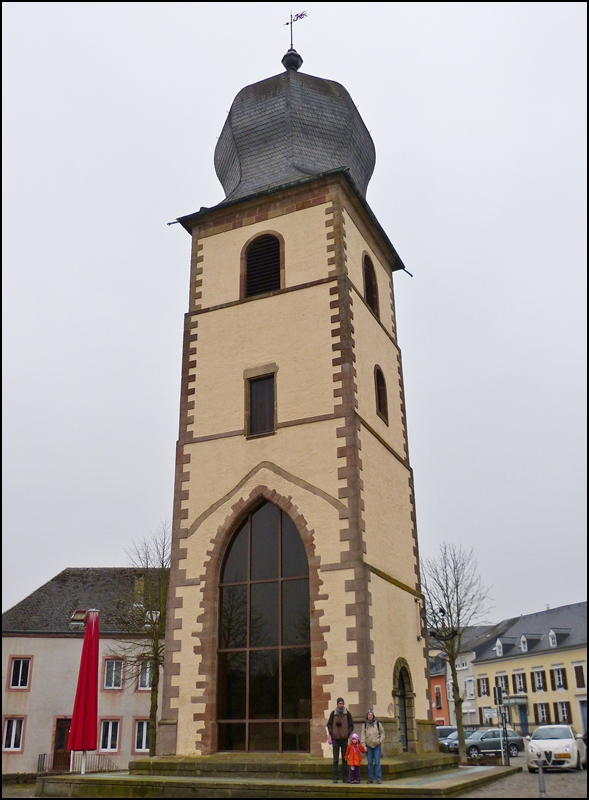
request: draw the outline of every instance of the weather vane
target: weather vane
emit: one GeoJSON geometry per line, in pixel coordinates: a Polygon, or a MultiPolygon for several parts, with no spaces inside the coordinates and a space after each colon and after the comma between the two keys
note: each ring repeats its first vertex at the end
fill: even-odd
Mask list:
{"type": "Polygon", "coordinates": [[[290,25],[290,48],[293,49],[293,36],[292,27],[293,23],[308,16],[307,11],[303,11],[294,15],[291,12],[290,17],[290,22],[285,23],[285,25],[290,25]]]}

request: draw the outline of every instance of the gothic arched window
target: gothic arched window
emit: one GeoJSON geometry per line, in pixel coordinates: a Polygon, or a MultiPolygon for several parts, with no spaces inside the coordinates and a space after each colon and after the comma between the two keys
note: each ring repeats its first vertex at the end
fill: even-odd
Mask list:
{"type": "Polygon", "coordinates": [[[220,581],[220,614],[218,660],[218,700],[217,704],[218,750],[276,751],[310,751],[311,687],[310,613],[308,560],[300,534],[291,519],[273,503],[265,502],[247,516],[234,537],[226,557],[220,581]]]}
{"type": "Polygon", "coordinates": [[[376,405],[377,414],[382,418],[384,422],[388,425],[388,407],[386,383],[381,369],[377,366],[375,369],[375,383],[376,405]]]}
{"type": "Polygon", "coordinates": [[[245,262],[245,297],[250,297],[281,289],[281,243],[275,235],[265,234],[254,239],[247,248],[245,262]]]}
{"type": "Polygon", "coordinates": [[[371,260],[368,255],[365,255],[363,261],[364,295],[366,302],[377,317],[379,317],[379,311],[378,288],[375,271],[371,260]]]}

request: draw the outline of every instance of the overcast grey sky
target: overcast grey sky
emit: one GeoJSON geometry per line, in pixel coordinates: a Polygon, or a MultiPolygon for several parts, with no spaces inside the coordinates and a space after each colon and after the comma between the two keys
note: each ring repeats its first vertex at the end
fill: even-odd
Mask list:
{"type": "MultiPolygon", "coordinates": [[[[341,82],[351,94],[375,142],[378,163],[366,198],[412,274],[395,275],[397,315],[405,375],[410,454],[415,473],[418,530],[422,555],[434,555],[442,539],[474,548],[484,583],[492,586],[494,620],[586,598],[585,483],[585,190],[586,3],[329,3],[315,2],[292,9],[310,14],[295,26],[295,46],[304,58],[302,71],[341,82]]],[[[166,222],[224,199],[213,169],[213,150],[234,96],[244,86],[283,71],[279,61],[288,47],[288,3],[2,3],[4,47],[4,610],[67,567],[126,565],[125,546],[171,517],[183,315],[187,307],[190,239],[181,227],[166,222]]]]}

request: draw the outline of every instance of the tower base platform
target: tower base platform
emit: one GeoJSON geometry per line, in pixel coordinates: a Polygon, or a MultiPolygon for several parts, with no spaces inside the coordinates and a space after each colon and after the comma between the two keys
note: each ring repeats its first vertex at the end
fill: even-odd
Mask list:
{"type": "Polygon", "coordinates": [[[441,754],[407,755],[382,759],[382,784],[367,784],[365,764],[361,768],[362,784],[332,783],[332,761],[296,755],[250,754],[221,754],[208,757],[161,757],[130,762],[130,772],[108,773],[90,775],[44,776],[38,779],[35,789],[36,796],[45,797],[186,798],[242,797],[293,798],[309,798],[322,797],[341,798],[359,794],[365,797],[449,797],[462,795],[481,785],[520,771],[522,767],[457,767],[457,757],[441,754]]]}

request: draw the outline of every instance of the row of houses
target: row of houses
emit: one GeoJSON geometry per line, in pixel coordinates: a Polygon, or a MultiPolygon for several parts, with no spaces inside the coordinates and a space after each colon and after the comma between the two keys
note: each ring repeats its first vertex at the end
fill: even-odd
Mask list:
{"type": "MultiPolygon", "coordinates": [[[[464,633],[462,648],[456,663],[465,726],[473,727],[495,724],[498,718],[498,710],[494,700],[494,687],[501,687],[510,724],[523,735],[527,735],[539,724],[570,722],[579,732],[587,731],[587,638],[586,601],[504,620],[500,624],[470,628],[464,633]]],[[[455,725],[456,721],[453,687],[449,666],[440,652],[433,649],[430,653],[430,686],[433,719],[440,725],[455,725]]]]}

